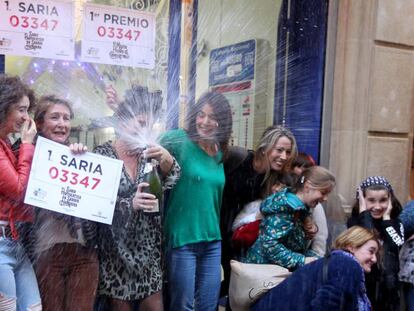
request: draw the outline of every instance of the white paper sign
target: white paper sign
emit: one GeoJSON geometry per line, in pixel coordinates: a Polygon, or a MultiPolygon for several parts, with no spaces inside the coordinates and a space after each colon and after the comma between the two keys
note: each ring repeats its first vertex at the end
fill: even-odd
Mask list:
{"type": "Polygon", "coordinates": [[[102,223],[111,224],[118,190],[123,162],[122,161],[87,152],[82,155],[73,155],[68,147],[39,136],[37,142],[24,203],[61,213],[102,223]]]}
{"type": "Polygon", "coordinates": [[[17,55],[58,59],[65,60],[73,60],[75,51],[74,38],[74,5],[72,1],[54,0],[0,0],[0,54],[17,55]]]}
{"type": "Polygon", "coordinates": [[[83,32],[81,47],[81,60],[87,62],[91,62],[153,69],[155,62],[155,13],[143,12],[110,6],[97,5],[90,3],[86,3],[84,7],[83,32]]]}

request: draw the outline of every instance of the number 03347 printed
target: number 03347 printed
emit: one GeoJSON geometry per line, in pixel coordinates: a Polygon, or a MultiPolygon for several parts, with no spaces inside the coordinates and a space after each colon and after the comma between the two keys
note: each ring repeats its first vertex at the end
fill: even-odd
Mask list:
{"type": "Polygon", "coordinates": [[[117,195],[123,162],[121,161],[90,153],[79,155],[72,154],[68,147],[39,136],[37,142],[24,203],[57,212],[102,223],[111,224],[117,195]]]}

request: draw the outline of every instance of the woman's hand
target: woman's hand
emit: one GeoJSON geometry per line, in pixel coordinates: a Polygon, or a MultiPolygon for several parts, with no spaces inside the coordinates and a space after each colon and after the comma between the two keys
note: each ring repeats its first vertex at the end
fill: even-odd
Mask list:
{"type": "Polygon", "coordinates": [[[303,221],[303,228],[305,232],[305,238],[308,240],[312,240],[316,235],[318,231],[318,227],[313,220],[311,216],[307,216],[303,221]]]}
{"type": "Polygon", "coordinates": [[[390,193],[390,198],[388,200],[388,204],[387,208],[382,217],[384,221],[385,220],[390,220],[391,218],[391,212],[393,207],[392,204],[391,195],[390,193]]]}
{"type": "Polygon", "coordinates": [[[75,144],[70,144],[69,148],[72,153],[77,155],[79,154],[83,154],[87,152],[88,151],[87,146],[82,144],[83,143],[73,143],[75,144]]]}
{"type": "Polygon", "coordinates": [[[117,91],[111,86],[113,85],[110,85],[105,88],[106,100],[106,102],[109,107],[111,110],[115,111],[117,110],[119,105],[119,101],[117,91]]]}
{"type": "Polygon", "coordinates": [[[360,189],[362,188],[358,188],[358,192],[359,208],[359,213],[361,213],[367,210],[366,205],[365,199],[363,193],[364,192],[360,189]]]}
{"type": "Polygon", "coordinates": [[[35,123],[33,120],[34,119],[29,118],[27,121],[26,119],[22,126],[20,134],[21,134],[21,139],[22,143],[27,143],[32,144],[37,133],[37,131],[35,123]]]}
{"type": "Polygon", "coordinates": [[[148,183],[143,182],[138,184],[137,191],[134,197],[132,202],[133,204],[133,208],[136,210],[142,210],[145,212],[158,212],[159,208],[159,204],[158,200],[155,195],[148,193],[143,192],[143,188],[145,187],[149,187],[148,183]]]}
{"type": "Polygon", "coordinates": [[[166,149],[159,145],[155,145],[147,148],[143,151],[143,154],[145,158],[153,158],[158,160],[160,164],[160,168],[162,173],[165,177],[171,169],[173,164],[173,159],[171,155],[166,149]]]}

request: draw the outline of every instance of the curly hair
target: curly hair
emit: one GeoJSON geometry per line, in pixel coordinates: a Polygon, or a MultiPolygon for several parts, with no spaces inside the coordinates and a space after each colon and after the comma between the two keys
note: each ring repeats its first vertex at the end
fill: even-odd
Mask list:
{"type": "Polygon", "coordinates": [[[220,149],[223,153],[223,159],[227,158],[229,140],[231,135],[232,127],[232,117],[231,108],[229,102],[222,94],[214,92],[207,92],[202,94],[195,104],[190,106],[187,116],[187,133],[190,139],[195,142],[199,142],[200,137],[196,128],[196,121],[197,115],[205,105],[209,104],[211,107],[216,118],[218,126],[218,130],[215,136],[216,140],[220,147],[220,149]]]}
{"type": "Polygon", "coordinates": [[[36,100],[34,92],[24,83],[23,83],[19,77],[15,76],[9,76],[5,74],[0,74],[0,123],[3,123],[5,121],[10,110],[13,105],[18,103],[24,96],[27,96],[29,100],[29,110],[32,110],[34,108],[36,100]]]}

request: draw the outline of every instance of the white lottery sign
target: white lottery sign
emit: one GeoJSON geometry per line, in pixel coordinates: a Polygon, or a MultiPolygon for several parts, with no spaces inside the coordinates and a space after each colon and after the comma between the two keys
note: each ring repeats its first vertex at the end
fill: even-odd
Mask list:
{"type": "Polygon", "coordinates": [[[108,224],[111,224],[118,190],[123,162],[118,160],[87,152],[82,155],[73,155],[68,147],[39,136],[37,141],[24,203],[61,213],[108,224]]]}
{"type": "Polygon", "coordinates": [[[153,69],[155,62],[155,14],[153,13],[108,6],[98,5],[90,3],[86,3],[84,7],[83,30],[81,53],[81,60],[87,62],[91,62],[153,69]]]}
{"type": "Polygon", "coordinates": [[[75,51],[74,38],[74,5],[73,1],[57,0],[0,0],[0,54],[17,55],[58,59],[65,60],[73,60],[75,51]]]}

